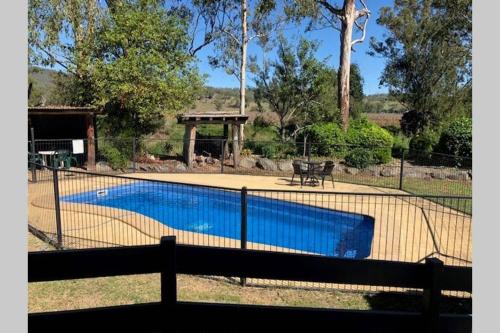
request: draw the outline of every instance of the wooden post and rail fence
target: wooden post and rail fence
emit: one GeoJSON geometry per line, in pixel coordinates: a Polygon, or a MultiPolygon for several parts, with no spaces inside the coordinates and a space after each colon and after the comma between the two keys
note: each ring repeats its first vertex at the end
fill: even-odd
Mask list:
{"type": "Polygon", "coordinates": [[[161,301],[148,303],[54,312],[30,313],[28,317],[29,332],[40,332],[96,331],[110,327],[111,331],[144,332],[225,332],[255,332],[278,328],[282,331],[296,331],[306,327],[315,331],[330,331],[336,328],[343,331],[356,332],[472,332],[472,315],[440,314],[441,290],[472,291],[472,272],[470,267],[444,266],[440,259],[428,258],[425,263],[411,263],[375,260],[342,259],[322,256],[251,250],[193,246],[176,244],[175,237],[163,237],[158,245],[42,252],[30,252],[28,256],[28,282],[37,282],[138,274],[161,273],[161,301]],[[232,304],[221,304],[179,301],[177,297],[177,274],[220,276],[266,279],[382,286],[423,289],[422,312],[377,311],[232,304]]]}

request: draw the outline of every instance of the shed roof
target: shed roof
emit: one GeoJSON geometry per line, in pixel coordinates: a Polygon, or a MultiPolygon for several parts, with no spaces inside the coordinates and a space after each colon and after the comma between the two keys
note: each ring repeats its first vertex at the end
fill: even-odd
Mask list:
{"type": "Polygon", "coordinates": [[[56,106],[52,105],[50,106],[44,106],[28,107],[28,114],[31,115],[81,115],[94,114],[98,114],[102,113],[102,109],[95,107],[88,106],[84,107],[66,106],[56,106]]]}

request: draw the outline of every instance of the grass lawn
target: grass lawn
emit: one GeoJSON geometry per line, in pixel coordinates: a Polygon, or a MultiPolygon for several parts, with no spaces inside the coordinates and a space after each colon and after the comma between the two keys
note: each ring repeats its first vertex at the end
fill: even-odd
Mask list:
{"type": "MultiPolygon", "coordinates": [[[[419,312],[421,304],[421,297],[409,295],[399,295],[383,293],[370,294],[336,291],[318,291],[263,287],[242,287],[231,281],[219,278],[213,278],[182,275],[178,275],[178,300],[254,304],[359,309],[400,309],[419,312]]],[[[29,295],[28,312],[38,312],[85,308],[160,301],[160,274],[149,274],[118,277],[114,277],[48,282],[30,283],[28,287],[29,295]]],[[[460,313],[470,313],[471,305],[471,300],[446,299],[443,303],[444,311],[460,313]]],[[[29,240],[29,251],[53,250],[50,246],[36,238],[32,234],[28,234],[29,240]]]]}

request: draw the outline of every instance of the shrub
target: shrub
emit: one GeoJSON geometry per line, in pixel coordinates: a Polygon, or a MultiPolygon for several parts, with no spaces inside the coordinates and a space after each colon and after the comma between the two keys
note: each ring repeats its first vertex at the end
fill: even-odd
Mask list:
{"type": "Polygon", "coordinates": [[[307,130],[308,142],[311,142],[311,153],[320,156],[344,157],[345,151],[345,132],[335,123],[320,123],[312,126],[307,130]]]}
{"type": "Polygon", "coordinates": [[[274,144],[267,144],[269,145],[264,145],[261,147],[261,151],[263,156],[270,159],[274,159],[277,158],[278,152],[277,146],[274,144]]]}
{"type": "Polygon", "coordinates": [[[242,148],[240,155],[243,157],[249,157],[253,154],[251,149],[245,148],[243,150],[242,148]]]}
{"type": "Polygon", "coordinates": [[[128,166],[128,160],[127,156],[116,147],[109,142],[105,142],[99,145],[99,151],[104,157],[112,169],[116,169],[125,168],[128,166]]]}
{"type": "Polygon", "coordinates": [[[436,147],[436,151],[447,154],[465,157],[472,157],[472,118],[460,118],[451,122],[447,128],[442,132],[438,143],[436,147]]]}
{"type": "Polygon", "coordinates": [[[372,163],[377,164],[390,162],[391,158],[391,151],[393,144],[393,137],[388,131],[373,123],[368,121],[366,117],[363,117],[352,121],[347,132],[346,141],[350,146],[367,148],[371,150],[372,159],[372,163]]]}
{"type": "Polygon", "coordinates": [[[432,154],[436,145],[438,141],[439,135],[435,132],[430,130],[426,130],[412,137],[409,143],[410,157],[418,161],[422,161],[423,162],[428,161],[432,158],[432,154]]]}
{"type": "Polygon", "coordinates": [[[407,151],[409,148],[409,143],[410,139],[402,134],[398,134],[393,137],[394,139],[392,149],[392,156],[395,157],[400,158],[402,154],[403,151],[407,151]]]}
{"type": "Polygon", "coordinates": [[[160,156],[163,155],[168,155],[172,152],[173,148],[172,144],[168,142],[158,142],[153,145],[145,149],[149,154],[154,155],[160,156]]]}
{"type": "Polygon", "coordinates": [[[375,163],[374,155],[369,148],[353,148],[345,157],[345,163],[349,166],[355,167],[361,169],[363,169],[375,163]]]}
{"type": "Polygon", "coordinates": [[[262,128],[268,127],[272,125],[272,123],[263,116],[261,115],[257,115],[259,116],[256,116],[253,122],[253,124],[255,127],[262,128]]]}

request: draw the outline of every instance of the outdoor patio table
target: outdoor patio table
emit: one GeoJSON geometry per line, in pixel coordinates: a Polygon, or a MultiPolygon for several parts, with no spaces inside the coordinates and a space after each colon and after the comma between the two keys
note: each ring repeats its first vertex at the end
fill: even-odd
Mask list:
{"type": "Polygon", "coordinates": [[[316,161],[303,161],[303,163],[307,165],[307,176],[305,182],[306,183],[309,179],[310,184],[314,186],[319,185],[319,180],[316,176],[315,171],[319,170],[319,166],[320,166],[322,162],[316,161]]]}
{"type": "Polygon", "coordinates": [[[42,156],[43,160],[43,164],[46,165],[50,165],[50,163],[48,163],[52,157],[53,156],[56,154],[56,151],[39,151],[38,153],[42,156]]]}

